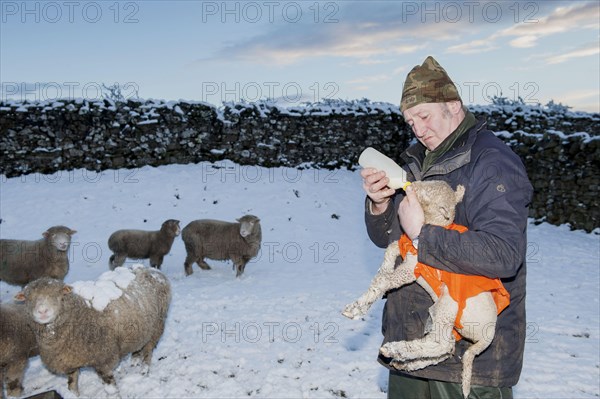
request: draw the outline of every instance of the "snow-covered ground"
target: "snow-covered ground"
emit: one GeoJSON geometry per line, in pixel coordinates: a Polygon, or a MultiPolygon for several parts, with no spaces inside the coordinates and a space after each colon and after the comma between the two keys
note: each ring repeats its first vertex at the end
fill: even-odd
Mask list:
{"type": "MultiPolygon", "coordinates": [[[[76,230],[70,252],[71,268],[65,281],[93,280],[108,269],[109,250],[106,243],[110,234],[120,228],[157,229],[165,219],[180,219],[182,227],[194,219],[212,218],[232,221],[246,213],[260,216],[264,242],[259,256],[248,264],[244,275],[237,280],[229,262],[208,261],[214,268],[207,272],[194,266],[194,274],[186,278],[183,270],[184,244],[178,237],[162,268],[172,283],[173,299],[165,333],[154,354],[150,376],[143,376],[126,358],[117,369],[116,378],[123,397],[216,398],[251,397],[288,398],[385,398],[388,372],[375,361],[380,342],[381,300],[362,321],[346,320],[339,312],[366,288],[379,265],[383,253],[368,240],[363,221],[363,194],[358,172],[242,166],[226,162],[108,171],[97,173],[82,170],[2,179],[0,187],[1,238],[38,239],[49,226],[62,224],[76,230]]],[[[524,369],[515,392],[515,398],[598,398],[600,373],[599,342],[600,236],[546,224],[529,226],[528,275],[528,326],[524,369]]],[[[31,360],[24,382],[26,395],[53,389],[70,398],[66,378],[48,373],[38,357],[31,360]]],[[[80,377],[81,397],[107,397],[101,381],[92,370],[85,370],[80,377]]],[[[19,288],[0,283],[1,301],[10,301],[19,288]]]]}

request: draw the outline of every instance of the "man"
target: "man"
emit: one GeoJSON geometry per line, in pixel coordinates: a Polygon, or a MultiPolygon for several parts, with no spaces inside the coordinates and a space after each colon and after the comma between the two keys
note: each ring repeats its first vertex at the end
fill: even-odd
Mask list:
{"type": "MultiPolygon", "coordinates": [[[[415,66],[409,73],[404,84],[400,108],[407,124],[411,127],[418,142],[407,149],[401,157],[410,180],[445,180],[455,189],[459,183],[466,188],[463,201],[457,205],[455,223],[466,226],[469,230],[461,234],[436,226],[424,224],[423,212],[409,185],[406,193],[390,189],[384,172],[368,168],[362,169],[363,187],[367,194],[365,219],[369,236],[374,243],[383,248],[406,232],[418,249],[418,260],[435,268],[457,273],[500,278],[510,294],[510,304],[498,317],[495,337],[489,348],[474,359],[471,397],[512,398],[512,388],[517,382],[521,373],[526,327],[525,306],[526,250],[527,246],[526,231],[529,204],[532,196],[532,188],[521,160],[463,105],[457,89],[445,71],[433,57],[429,57],[419,66],[415,66]]],[[[379,356],[380,362],[390,369],[388,398],[462,398],[460,385],[462,368],[461,357],[470,342],[457,341],[455,355],[439,364],[412,372],[400,372],[389,366],[390,359],[379,356]]],[[[432,300],[420,286],[414,283],[388,293],[381,324],[385,342],[422,338],[432,300]]]]}

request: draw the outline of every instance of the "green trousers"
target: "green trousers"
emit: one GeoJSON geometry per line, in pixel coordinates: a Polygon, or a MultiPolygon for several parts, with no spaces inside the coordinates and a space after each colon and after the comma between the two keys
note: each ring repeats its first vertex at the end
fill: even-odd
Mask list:
{"type": "MultiPolygon", "coordinates": [[[[397,373],[390,372],[388,390],[388,399],[463,399],[462,390],[460,384],[411,377],[397,373]]],[[[472,386],[468,399],[513,399],[512,387],[501,387],[503,388],[492,387],[472,386]]]]}

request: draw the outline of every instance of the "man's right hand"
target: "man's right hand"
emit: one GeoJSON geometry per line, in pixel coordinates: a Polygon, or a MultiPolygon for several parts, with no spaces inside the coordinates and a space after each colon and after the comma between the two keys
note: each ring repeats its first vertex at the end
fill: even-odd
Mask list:
{"type": "Polygon", "coordinates": [[[386,176],[384,171],[379,171],[373,168],[365,168],[360,171],[363,181],[363,188],[372,202],[371,212],[375,215],[383,213],[387,208],[392,196],[395,194],[395,190],[388,187],[389,180],[386,176]]]}

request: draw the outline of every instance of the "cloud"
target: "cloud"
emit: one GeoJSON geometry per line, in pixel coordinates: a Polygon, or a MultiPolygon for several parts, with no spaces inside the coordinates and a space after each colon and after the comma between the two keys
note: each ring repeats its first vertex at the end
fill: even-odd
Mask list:
{"type": "Polygon", "coordinates": [[[498,31],[483,39],[473,40],[463,44],[448,47],[447,53],[471,54],[482,52],[488,52],[499,48],[498,41],[503,38],[514,38],[508,42],[511,47],[520,48],[531,48],[537,46],[540,39],[555,34],[584,29],[598,29],[598,21],[600,17],[600,3],[594,2],[579,3],[567,6],[554,8],[547,16],[536,18],[523,17],[524,21],[498,31]]]}
{"type": "Polygon", "coordinates": [[[494,45],[491,41],[487,40],[476,40],[463,44],[448,47],[445,53],[450,53],[469,54],[487,52],[497,49],[498,47],[494,45]]]}
{"type": "Polygon", "coordinates": [[[390,80],[391,76],[384,74],[377,74],[379,75],[374,75],[361,78],[354,79],[350,81],[346,83],[353,84],[357,84],[372,83],[390,80]]]}
{"type": "Polygon", "coordinates": [[[538,36],[532,35],[524,35],[526,36],[521,36],[511,41],[510,44],[513,47],[522,48],[526,48],[535,47],[537,44],[538,36]]]}
{"type": "Polygon", "coordinates": [[[568,61],[572,59],[591,56],[595,55],[600,54],[600,42],[596,42],[598,43],[593,43],[578,49],[576,49],[567,53],[563,53],[546,58],[545,61],[549,64],[555,64],[562,63],[568,61]]]}

